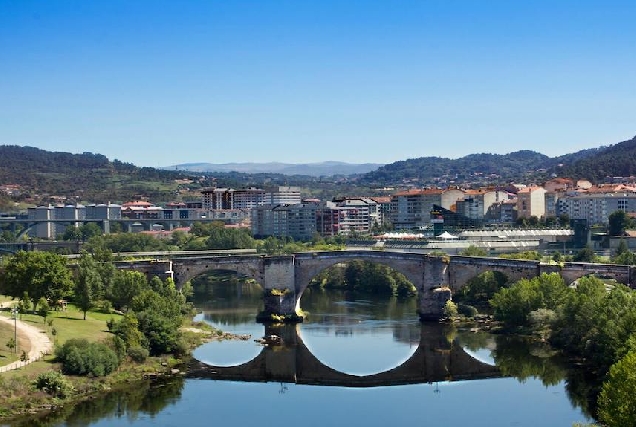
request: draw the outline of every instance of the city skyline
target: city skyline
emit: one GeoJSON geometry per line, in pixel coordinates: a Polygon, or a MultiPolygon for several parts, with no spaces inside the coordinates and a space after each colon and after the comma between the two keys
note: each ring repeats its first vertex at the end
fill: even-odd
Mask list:
{"type": "Polygon", "coordinates": [[[227,163],[259,162],[308,163],[339,161],[351,163],[389,163],[410,158],[434,156],[456,158],[481,152],[503,154],[528,148],[552,157],[627,140],[636,134],[636,86],[630,72],[636,65],[635,3],[626,1],[534,2],[530,3],[449,1],[357,2],[213,2],[123,1],[63,2],[0,0],[0,144],[32,146],[51,151],[93,152],[141,166],[161,167],[192,162],[227,163]]]}

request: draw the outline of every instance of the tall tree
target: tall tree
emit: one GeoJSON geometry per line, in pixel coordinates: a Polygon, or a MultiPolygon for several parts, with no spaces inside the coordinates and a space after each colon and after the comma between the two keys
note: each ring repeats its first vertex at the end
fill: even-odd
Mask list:
{"type": "Polygon", "coordinates": [[[79,260],[77,276],[75,282],[75,296],[74,300],[76,304],[83,312],[83,317],[85,321],[87,311],[93,307],[95,300],[100,297],[102,286],[102,280],[100,275],[99,266],[90,253],[82,252],[79,260]]]}
{"type": "Polygon", "coordinates": [[[2,293],[17,298],[22,297],[26,291],[35,305],[43,297],[55,302],[68,296],[72,292],[73,284],[70,272],[66,265],[66,259],[60,255],[48,252],[35,251],[31,252],[21,251],[10,257],[2,274],[1,287],[2,293]]]}
{"type": "Polygon", "coordinates": [[[623,210],[617,210],[609,215],[608,219],[609,223],[609,227],[608,231],[611,236],[620,236],[624,235],[625,230],[631,226],[631,220],[623,210]]]}

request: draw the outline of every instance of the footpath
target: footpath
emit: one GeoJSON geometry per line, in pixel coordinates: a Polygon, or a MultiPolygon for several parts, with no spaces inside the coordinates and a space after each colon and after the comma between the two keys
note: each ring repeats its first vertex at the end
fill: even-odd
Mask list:
{"type": "MultiPolygon", "coordinates": [[[[24,361],[19,360],[4,366],[0,366],[0,373],[21,368],[26,365],[40,359],[45,355],[51,353],[53,349],[53,344],[45,332],[37,328],[19,320],[15,321],[14,319],[2,316],[0,316],[0,322],[9,324],[12,328],[16,326],[18,334],[27,338],[30,343],[30,350],[27,355],[27,359],[24,361]]],[[[0,303],[0,307],[8,307],[10,303],[0,303]]]]}

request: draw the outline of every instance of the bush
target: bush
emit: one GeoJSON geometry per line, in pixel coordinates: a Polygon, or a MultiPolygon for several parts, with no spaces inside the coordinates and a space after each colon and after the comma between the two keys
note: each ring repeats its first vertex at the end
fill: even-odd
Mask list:
{"type": "Polygon", "coordinates": [[[459,314],[469,318],[473,318],[474,317],[478,314],[478,310],[474,307],[470,305],[462,304],[458,304],[457,309],[459,314]]]}
{"type": "Polygon", "coordinates": [[[54,371],[47,371],[49,372],[40,373],[34,383],[36,389],[43,391],[51,395],[51,396],[63,399],[69,396],[73,390],[72,386],[61,373],[54,371]]]}
{"type": "Polygon", "coordinates": [[[76,375],[81,375],[104,376],[113,372],[119,365],[119,360],[115,352],[105,344],[101,343],[90,343],[85,339],[70,339],[63,346],[56,349],[56,357],[62,364],[62,369],[65,374],[76,375]]]}
{"type": "Polygon", "coordinates": [[[450,319],[454,318],[458,316],[458,310],[457,306],[452,300],[448,300],[445,304],[444,309],[444,315],[445,317],[450,319]]]}
{"type": "Polygon", "coordinates": [[[110,314],[113,308],[112,305],[111,301],[107,300],[102,300],[98,305],[98,310],[103,313],[108,314],[110,314]]]}
{"type": "Polygon", "coordinates": [[[137,363],[142,363],[146,360],[149,355],[149,351],[146,349],[142,347],[132,347],[128,349],[127,353],[128,355],[131,359],[132,360],[137,363]]]}

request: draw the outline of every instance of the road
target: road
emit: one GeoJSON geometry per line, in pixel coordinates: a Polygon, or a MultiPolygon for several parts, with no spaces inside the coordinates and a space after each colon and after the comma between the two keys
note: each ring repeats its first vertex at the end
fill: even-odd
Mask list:
{"type": "MultiPolygon", "coordinates": [[[[30,350],[26,361],[20,361],[20,360],[4,366],[0,366],[0,372],[5,372],[11,370],[17,369],[35,361],[40,359],[43,355],[51,353],[53,349],[53,344],[47,335],[43,330],[19,320],[14,325],[14,319],[2,316],[0,316],[0,322],[9,324],[11,328],[17,325],[17,332],[21,337],[25,337],[30,343],[30,350]]],[[[0,307],[7,307],[11,306],[12,302],[7,302],[3,303],[0,303],[0,307]]]]}

